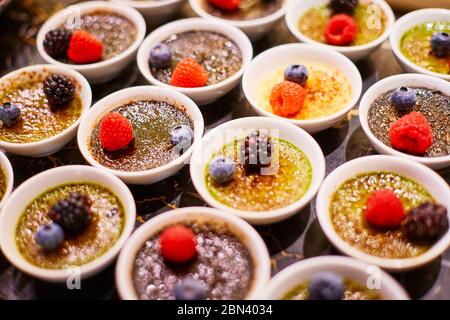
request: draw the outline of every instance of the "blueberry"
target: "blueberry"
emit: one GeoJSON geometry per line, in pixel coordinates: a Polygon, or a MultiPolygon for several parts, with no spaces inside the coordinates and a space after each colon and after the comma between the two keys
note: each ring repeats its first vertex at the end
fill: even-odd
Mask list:
{"type": "Polygon", "coordinates": [[[173,128],[170,132],[170,140],[171,144],[175,147],[176,151],[181,154],[183,153],[191,146],[194,135],[193,131],[189,126],[185,125],[178,125],[173,128]]]}
{"type": "Polygon", "coordinates": [[[62,243],[64,239],[64,231],[59,225],[55,223],[51,223],[43,226],[39,228],[35,236],[35,242],[39,245],[45,250],[49,251],[54,250],[59,247],[62,243]]]}
{"type": "Polygon", "coordinates": [[[431,42],[432,51],[436,57],[443,58],[450,56],[450,37],[449,33],[443,32],[437,32],[432,35],[431,42]]]}
{"type": "Polygon", "coordinates": [[[231,180],[234,174],[235,166],[234,161],[228,158],[221,157],[217,157],[212,160],[209,166],[209,173],[214,180],[220,183],[225,183],[231,180]]]}
{"type": "Polygon", "coordinates": [[[174,290],[175,300],[206,300],[207,288],[203,283],[197,280],[191,279],[185,279],[175,285],[174,290]]]}
{"type": "Polygon", "coordinates": [[[335,273],[329,272],[321,272],[314,275],[310,281],[309,290],[310,300],[342,300],[345,290],[343,282],[341,277],[335,273]]]}
{"type": "Polygon", "coordinates": [[[405,87],[400,87],[394,91],[391,97],[391,100],[395,107],[400,111],[407,111],[411,110],[414,105],[416,104],[417,98],[416,94],[415,93],[412,89],[405,87]]]}
{"type": "Polygon", "coordinates": [[[171,62],[172,56],[171,50],[167,45],[163,44],[159,44],[157,45],[151,49],[150,54],[150,61],[151,65],[158,69],[162,69],[167,68],[171,66],[171,62]]]}
{"type": "Polygon", "coordinates": [[[300,85],[304,86],[307,80],[308,76],[308,71],[306,67],[302,65],[291,65],[286,68],[286,69],[284,73],[284,80],[289,81],[297,83],[300,85]]]}
{"type": "Polygon", "coordinates": [[[0,120],[4,123],[2,124],[8,127],[15,125],[20,119],[20,108],[16,105],[9,102],[7,102],[0,106],[0,120]]]}

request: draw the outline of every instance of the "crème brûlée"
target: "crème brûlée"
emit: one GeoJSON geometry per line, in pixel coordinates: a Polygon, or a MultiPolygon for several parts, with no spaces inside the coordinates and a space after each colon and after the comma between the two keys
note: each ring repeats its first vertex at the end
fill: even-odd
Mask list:
{"type": "MultiPolygon", "coordinates": [[[[346,76],[341,71],[329,65],[311,62],[300,61],[308,70],[308,78],[304,88],[306,91],[306,96],[304,104],[300,109],[298,113],[291,117],[292,119],[305,120],[315,119],[329,116],[338,112],[345,108],[351,98],[352,90],[350,83],[346,76]]],[[[270,102],[270,98],[273,87],[284,80],[284,72],[288,64],[278,68],[272,73],[262,80],[256,92],[256,101],[260,107],[267,111],[275,114],[270,102]]]]}

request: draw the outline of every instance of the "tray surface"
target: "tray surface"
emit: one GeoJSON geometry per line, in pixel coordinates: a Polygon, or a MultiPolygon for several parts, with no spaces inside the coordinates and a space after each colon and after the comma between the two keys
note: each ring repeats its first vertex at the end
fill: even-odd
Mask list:
{"type": "MultiPolygon", "coordinates": [[[[35,47],[35,38],[40,25],[47,19],[50,14],[76,1],[70,0],[16,0],[2,13],[0,21],[0,76],[20,67],[44,62],[39,56],[35,47]]],[[[332,246],[320,229],[315,212],[315,201],[312,201],[305,209],[286,221],[268,226],[256,227],[269,248],[272,260],[272,272],[276,273],[292,263],[310,257],[329,254],[339,254],[332,246]]],[[[80,290],[68,290],[66,286],[47,283],[33,279],[14,268],[0,252],[0,299],[118,299],[114,283],[114,264],[92,278],[82,281],[80,290]]],[[[157,184],[146,186],[129,186],[136,200],[138,217],[136,226],[161,213],[179,207],[207,205],[196,192],[190,180],[189,169],[186,165],[178,174],[157,184]]],[[[327,174],[344,162],[355,158],[375,153],[359,124],[358,110],[352,110],[345,121],[335,127],[314,135],[326,156],[327,174]]],[[[393,274],[414,299],[450,299],[450,248],[442,256],[423,268],[405,273],[393,274]]],[[[13,166],[16,187],[30,177],[44,170],[63,165],[86,164],[77,147],[76,142],[74,140],[58,153],[42,158],[31,158],[7,154],[13,166]]],[[[205,121],[206,130],[222,123],[236,118],[255,115],[245,98],[240,86],[217,102],[201,108],[205,121]]],[[[363,92],[374,83],[385,77],[403,72],[394,57],[386,41],[376,52],[357,64],[363,79],[363,92]]],[[[135,62],[122,73],[121,77],[106,84],[92,86],[95,101],[117,90],[131,86],[147,84],[138,70],[135,62]]],[[[287,29],[283,21],[266,38],[254,44],[255,55],[271,47],[285,43],[296,42],[287,29]]],[[[193,16],[193,12],[186,3],[176,19],[193,16]]],[[[438,172],[450,183],[450,168],[438,172]]]]}

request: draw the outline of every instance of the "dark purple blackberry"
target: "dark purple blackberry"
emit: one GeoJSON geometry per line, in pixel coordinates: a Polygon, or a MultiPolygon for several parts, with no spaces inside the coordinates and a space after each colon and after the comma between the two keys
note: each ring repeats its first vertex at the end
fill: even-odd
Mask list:
{"type": "Polygon", "coordinates": [[[59,29],[51,30],[45,36],[43,43],[44,48],[47,53],[52,57],[56,59],[66,58],[67,51],[69,47],[70,40],[72,33],[71,31],[64,28],[59,29]]]}
{"type": "Polygon", "coordinates": [[[56,223],[60,225],[64,230],[69,231],[75,231],[81,229],[89,224],[92,219],[91,202],[88,196],[84,195],[74,192],[72,192],[67,199],[59,200],[51,209],[48,214],[51,219],[56,223]]]}
{"type": "Polygon", "coordinates": [[[352,14],[358,3],[358,0],[330,0],[329,5],[334,14],[344,13],[347,14],[352,14]]]}
{"type": "Polygon", "coordinates": [[[51,106],[59,107],[67,105],[74,97],[75,88],[73,84],[67,77],[62,75],[53,74],[45,79],[44,86],[44,92],[51,106]]]}
{"type": "Polygon", "coordinates": [[[443,205],[434,204],[430,202],[426,202],[417,207],[411,209],[408,214],[407,214],[402,226],[402,231],[407,238],[417,241],[431,241],[436,240],[444,234],[449,229],[449,223],[447,214],[447,210],[443,205]]]}
{"type": "Polygon", "coordinates": [[[272,143],[270,138],[265,133],[258,130],[253,130],[249,135],[245,137],[244,143],[241,147],[241,153],[240,158],[244,165],[245,170],[249,172],[253,171],[257,171],[261,168],[270,166],[271,162],[272,148],[272,143]]]}

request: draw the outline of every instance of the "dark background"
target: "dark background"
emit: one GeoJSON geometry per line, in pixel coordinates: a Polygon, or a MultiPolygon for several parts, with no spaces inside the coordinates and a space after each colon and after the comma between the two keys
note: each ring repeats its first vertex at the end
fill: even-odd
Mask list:
{"type": "MultiPolygon", "coordinates": [[[[14,0],[0,15],[0,76],[20,67],[44,62],[35,49],[35,38],[41,24],[52,14],[67,5],[78,1],[70,0],[14,0]]],[[[319,255],[338,254],[322,232],[316,218],[315,200],[303,210],[284,222],[257,228],[269,248],[272,259],[272,272],[276,273],[287,266],[302,259],[319,255]]],[[[82,282],[82,289],[70,291],[63,285],[50,284],[30,278],[13,267],[0,253],[0,299],[117,299],[114,281],[114,264],[94,277],[82,282]]],[[[137,225],[163,212],[179,207],[207,205],[196,192],[190,180],[189,169],[186,165],[178,174],[159,183],[147,186],[129,186],[136,200],[138,214],[137,225]]],[[[352,110],[345,121],[334,127],[314,135],[326,156],[327,174],[343,163],[355,158],[375,153],[360,127],[357,110],[352,110]]],[[[413,298],[436,299],[450,299],[450,249],[441,257],[424,267],[407,273],[394,274],[413,298]]],[[[39,172],[58,166],[86,163],[79,152],[75,141],[73,141],[59,152],[45,158],[31,158],[7,154],[13,166],[16,187],[28,178],[39,172]]],[[[240,87],[237,88],[213,104],[201,107],[207,130],[232,119],[255,115],[245,98],[240,87]]],[[[363,93],[374,83],[385,77],[403,72],[397,63],[386,41],[376,52],[357,64],[363,79],[363,93]]],[[[105,84],[93,86],[94,102],[108,94],[123,88],[147,83],[139,73],[137,66],[134,62],[122,73],[121,77],[105,84]]],[[[296,42],[282,21],[266,38],[254,44],[255,55],[271,47],[285,43],[296,42]]],[[[187,3],[175,19],[195,16],[187,3]]],[[[450,168],[438,172],[450,183],[450,168]]]]}

